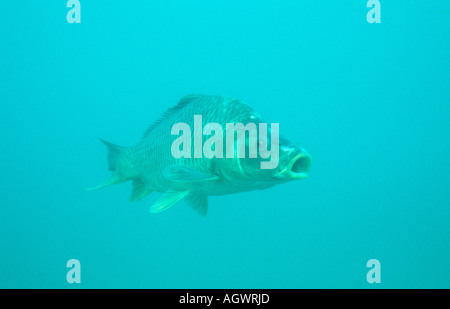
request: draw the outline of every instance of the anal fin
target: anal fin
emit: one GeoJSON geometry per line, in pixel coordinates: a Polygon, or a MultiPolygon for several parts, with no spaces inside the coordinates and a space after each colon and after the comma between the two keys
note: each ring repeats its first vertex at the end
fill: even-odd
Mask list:
{"type": "Polygon", "coordinates": [[[139,178],[135,178],[134,180],[133,178],[133,183],[132,192],[130,197],[130,201],[136,201],[140,200],[152,192],[152,190],[147,187],[143,181],[139,178]]]}
{"type": "Polygon", "coordinates": [[[202,216],[206,216],[207,215],[208,205],[208,197],[207,195],[195,194],[190,194],[186,199],[187,201],[196,212],[202,216]]]}

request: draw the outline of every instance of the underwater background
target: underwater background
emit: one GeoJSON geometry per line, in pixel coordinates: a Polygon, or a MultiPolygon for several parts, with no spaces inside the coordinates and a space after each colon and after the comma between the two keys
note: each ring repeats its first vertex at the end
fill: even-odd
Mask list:
{"type": "Polygon", "coordinates": [[[0,2],[0,288],[450,288],[450,1],[381,1],[381,24],[367,22],[367,1],[344,0],[340,1],[81,1],[81,24],[71,24],[66,21],[67,1],[4,1],[0,2]],[[83,187],[97,185],[108,177],[106,150],[99,137],[126,147],[138,142],[149,125],[187,93],[215,94],[242,99],[269,121],[280,123],[280,133],[306,149],[313,156],[310,177],[264,190],[210,198],[207,218],[200,217],[184,200],[165,212],[150,215],[149,208],[162,194],[155,192],[139,202],[129,203],[130,182],[87,193],[83,187]],[[81,264],[81,284],[67,283],[67,260],[78,259],[81,264]],[[381,283],[368,284],[366,262],[377,258],[381,265],[381,283]]]}

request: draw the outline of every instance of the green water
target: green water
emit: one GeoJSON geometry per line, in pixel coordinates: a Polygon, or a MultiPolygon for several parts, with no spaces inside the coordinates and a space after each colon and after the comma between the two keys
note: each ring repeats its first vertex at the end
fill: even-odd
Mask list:
{"type": "Polygon", "coordinates": [[[68,24],[66,1],[1,1],[0,6],[0,288],[450,288],[450,1],[381,1],[381,24],[368,24],[366,1],[91,1],[81,0],[81,24],[68,24]],[[108,175],[105,149],[97,137],[128,147],[139,141],[148,126],[184,95],[191,93],[224,95],[242,99],[269,121],[280,123],[280,132],[303,147],[313,156],[310,177],[264,190],[210,198],[208,217],[200,217],[183,201],[163,213],[149,214],[149,208],[161,195],[155,192],[136,204],[128,202],[131,186],[126,183],[87,193],[82,187],[100,184],[108,175]],[[78,259],[81,264],[81,284],[66,282],[67,260],[78,259]],[[366,279],[368,259],[381,261],[381,284],[369,284],[366,279]]]}

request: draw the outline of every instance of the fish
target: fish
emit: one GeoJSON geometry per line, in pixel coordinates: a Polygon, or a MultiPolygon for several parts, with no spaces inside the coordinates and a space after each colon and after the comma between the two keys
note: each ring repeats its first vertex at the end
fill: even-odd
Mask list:
{"type": "MultiPolygon", "coordinates": [[[[150,213],[158,213],[166,210],[184,198],[199,215],[206,216],[208,209],[208,197],[264,189],[293,180],[308,178],[311,165],[311,157],[307,151],[283,136],[274,136],[278,134],[272,125],[268,128],[267,124],[259,114],[241,100],[229,97],[197,94],[183,96],[178,104],[169,109],[146,130],[141,141],[130,147],[120,146],[101,139],[108,151],[107,160],[111,175],[104,183],[86,190],[91,191],[132,180],[132,189],[130,201],[138,201],[155,191],[163,194],[150,208],[150,213]],[[226,124],[242,124],[249,135],[243,135],[243,139],[233,139],[230,146],[222,140],[218,140],[211,146],[211,150],[220,150],[219,146],[232,147],[231,156],[207,156],[206,152],[196,156],[175,156],[172,150],[177,137],[172,130],[176,124],[182,123],[192,128],[196,126],[195,117],[201,116],[202,123],[200,129],[204,129],[203,123],[213,123],[227,128],[226,133],[231,135],[226,124]],[[275,166],[271,168],[262,168],[262,164],[269,161],[267,156],[261,150],[276,149],[278,158],[275,166]],[[251,134],[259,127],[260,135],[255,134],[257,147],[265,144],[256,155],[250,156],[251,134]],[[248,156],[236,154],[240,144],[248,148],[248,156]],[[266,127],[266,139],[260,132],[266,127]]],[[[198,127],[192,136],[185,140],[189,142],[198,143],[198,127]]],[[[205,151],[205,145],[208,141],[203,137],[199,144],[205,151]]],[[[236,133],[232,132],[234,138],[236,133]]]]}

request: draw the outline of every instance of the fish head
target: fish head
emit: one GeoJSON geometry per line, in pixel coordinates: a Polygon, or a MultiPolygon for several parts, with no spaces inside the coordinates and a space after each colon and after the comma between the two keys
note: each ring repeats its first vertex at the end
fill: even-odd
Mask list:
{"type": "MultiPolygon", "coordinates": [[[[304,179],[308,177],[311,164],[311,158],[307,151],[287,139],[280,136],[279,138],[273,139],[258,140],[258,146],[264,149],[269,149],[270,155],[262,155],[262,151],[259,150],[256,158],[248,156],[227,161],[227,167],[225,168],[229,177],[235,180],[247,181],[253,183],[264,183],[273,185],[291,180],[304,179]]],[[[246,140],[246,146],[248,146],[248,140],[246,140]]]]}
{"type": "Polygon", "coordinates": [[[308,177],[311,166],[311,157],[307,151],[301,147],[296,144],[293,144],[286,140],[280,140],[279,151],[279,162],[276,173],[273,174],[273,178],[285,181],[301,179],[304,179],[308,177]]]}

